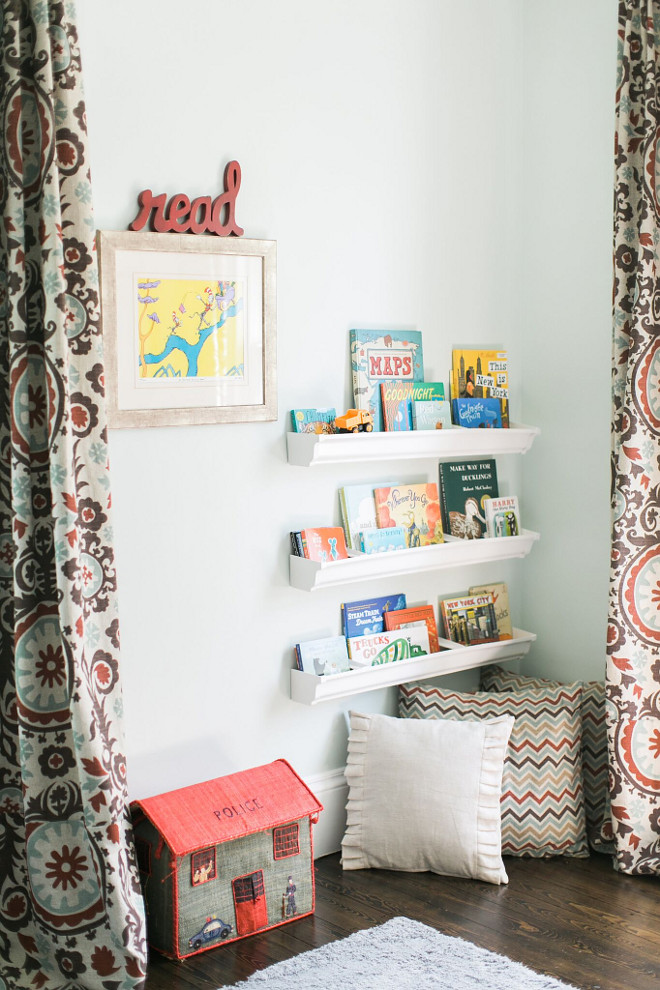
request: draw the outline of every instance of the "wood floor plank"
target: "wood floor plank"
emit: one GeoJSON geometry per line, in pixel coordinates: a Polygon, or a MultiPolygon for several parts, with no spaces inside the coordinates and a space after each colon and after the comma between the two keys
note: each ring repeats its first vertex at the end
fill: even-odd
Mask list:
{"type": "Polygon", "coordinates": [[[559,858],[553,860],[505,859],[510,884],[500,886],[425,873],[413,874],[376,870],[343,872],[337,854],[316,861],[317,906],[315,915],[276,929],[218,947],[178,964],[152,952],[145,990],[216,990],[241,981],[256,970],[403,914],[449,935],[460,937],[584,990],[660,990],[660,891],[657,878],[627,876],[614,872],[609,857],[595,855],[584,861],[559,858]]]}

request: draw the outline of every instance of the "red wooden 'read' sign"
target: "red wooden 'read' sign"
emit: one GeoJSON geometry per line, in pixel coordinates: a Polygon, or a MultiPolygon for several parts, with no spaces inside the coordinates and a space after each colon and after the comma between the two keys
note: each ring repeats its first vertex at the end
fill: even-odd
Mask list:
{"type": "Polygon", "coordinates": [[[241,235],[245,232],[236,222],[235,213],[236,200],[241,182],[241,169],[238,161],[232,161],[225,167],[224,180],[224,192],[212,200],[210,196],[201,196],[191,200],[187,195],[180,193],[171,196],[168,202],[166,193],[155,195],[148,189],[141,191],[138,197],[139,213],[129,226],[129,230],[140,231],[148,224],[150,230],[157,232],[191,233],[195,234],[210,233],[220,236],[241,235]]]}

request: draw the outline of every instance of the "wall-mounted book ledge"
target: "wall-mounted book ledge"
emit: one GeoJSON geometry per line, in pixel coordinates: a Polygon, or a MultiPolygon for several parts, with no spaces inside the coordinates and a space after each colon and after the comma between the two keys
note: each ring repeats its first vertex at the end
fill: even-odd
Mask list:
{"type": "Polygon", "coordinates": [[[322,563],[290,554],[290,585],[304,591],[314,591],[329,587],[382,578],[400,578],[408,574],[527,556],[533,544],[539,537],[538,533],[523,529],[520,536],[471,540],[458,539],[445,535],[445,543],[422,547],[366,555],[353,553],[347,559],[322,563]]]}
{"type": "Polygon", "coordinates": [[[365,667],[338,674],[319,676],[291,669],[291,698],[301,704],[313,705],[417,680],[422,680],[490,664],[519,659],[527,654],[537,635],[514,628],[513,639],[463,647],[450,641],[441,639],[440,644],[449,647],[442,652],[371,667],[365,667]]]}
{"type": "Polygon", "coordinates": [[[288,463],[296,465],[310,467],[350,462],[366,462],[391,459],[396,460],[496,455],[526,453],[541,430],[536,427],[514,425],[507,429],[469,429],[458,427],[446,430],[349,434],[317,435],[291,432],[287,434],[288,463]]]}

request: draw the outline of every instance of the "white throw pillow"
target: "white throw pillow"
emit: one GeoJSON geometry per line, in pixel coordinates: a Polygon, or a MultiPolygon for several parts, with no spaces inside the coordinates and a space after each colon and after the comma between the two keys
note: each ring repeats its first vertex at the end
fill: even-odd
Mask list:
{"type": "Polygon", "coordinates": [[[346,831],[342,844],[342,869],[379,868],[415,872],[431,871],[438,874],[479,879],[497,884],[508,881],[501,856],[500,805],[503,764],[514,719],[510,716],[489,720],[470,721],[401,719],[383,715],[351,712],[346,777],[349,787],[346,831]]]}

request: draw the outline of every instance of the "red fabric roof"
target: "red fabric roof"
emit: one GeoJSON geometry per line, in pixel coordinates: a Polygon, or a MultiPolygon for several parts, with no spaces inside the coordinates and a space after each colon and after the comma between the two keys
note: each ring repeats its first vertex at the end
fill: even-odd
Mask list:
{"type": "Polygon", "coordinates": [[[281,759],[272,763],[133,802],[131,808],[134,813],[140,808],[159,831],[174,854],[184,855],[194,850],[243,836],[320,812],[323,807],[286,760],[281,759]]]}

